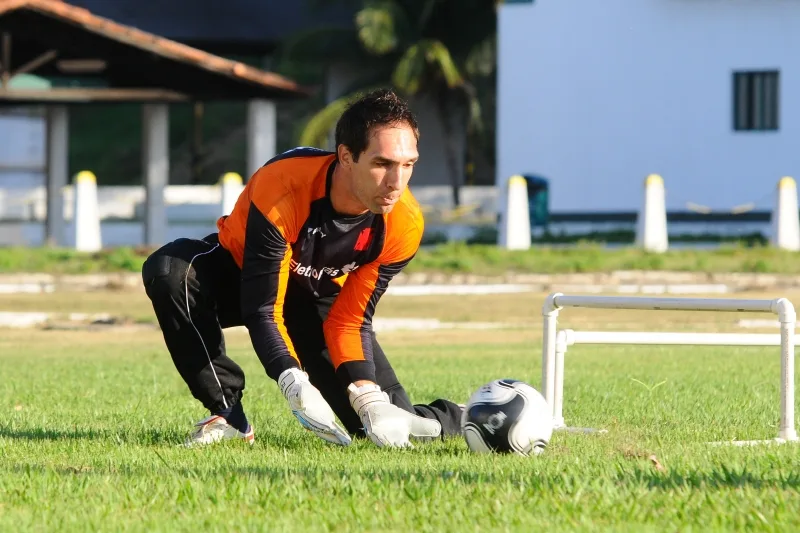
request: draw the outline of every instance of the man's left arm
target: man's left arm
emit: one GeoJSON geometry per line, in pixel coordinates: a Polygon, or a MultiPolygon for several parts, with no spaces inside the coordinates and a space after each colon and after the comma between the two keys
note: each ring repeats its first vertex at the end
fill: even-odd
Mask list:
{"type": "Polygon", "coordinates": [[[372,356],[372,319],[378,302],[387,289],[391,279],[401,272],[415,255],[419,244],[419,236],[412,235],[397,246],[390,248],[374,262],[361,267],[349,275],[324,324],[324,334],[337,376],[347,390],[351,405],[361,420],[368,436],[378,446],[402,447],[410,446],[409,437],[435,437],[441,434],[441,426],[438,421],[417,416],[391,404],[387,396],[376,383],[375,368],[372,356]]]}
{"type": "Polygon", "coordinates": [[[382,264],[375,262],[362,266],[349,275],[324,324],[324,334],[338,378],[345,388],[355,382],[365,381],[376,382],[375,369],[372,357],[372,320],[377,304],[388,287],[389,283],[410,261],[413,256],[394,263],[382,264]]]}

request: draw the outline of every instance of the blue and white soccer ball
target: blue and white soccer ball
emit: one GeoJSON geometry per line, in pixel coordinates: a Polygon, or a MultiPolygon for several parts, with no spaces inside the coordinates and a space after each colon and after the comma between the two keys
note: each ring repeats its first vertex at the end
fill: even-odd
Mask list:
{"type": "Polygon", "coordinates": [[[553,430],[553,422],[552,411],[542,395],[527,383],[512,379],[498,379],[485,384],[472,394],[463,411],[461,423],[463,435],[470,450],[477,453],[513,453],[525,456],[541,454],[549,443],[553,430]]]}

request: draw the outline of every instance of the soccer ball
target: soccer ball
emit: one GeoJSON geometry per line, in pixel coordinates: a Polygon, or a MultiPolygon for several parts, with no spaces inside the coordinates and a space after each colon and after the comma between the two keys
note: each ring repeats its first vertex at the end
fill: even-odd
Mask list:
{"type": "Polygon", "coordinates": [[[525,456],[542,454],[553,433],[553,422],[552,411],[542,395],[527,383],[512,379],[498,379],[481,386],[469,399],[462,414],[461,424],[464,437],[470,450],[477,453],[514,453],[525,456]]]}

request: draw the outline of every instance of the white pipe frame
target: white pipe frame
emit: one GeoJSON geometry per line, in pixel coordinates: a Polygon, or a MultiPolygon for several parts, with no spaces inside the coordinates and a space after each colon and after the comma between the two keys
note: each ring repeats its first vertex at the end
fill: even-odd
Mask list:
{"type": "Polygon", "coordinates": [[[795,427],[794,412],[795,390],[794,376],[795,326],[797,318],[793,304],[786,298],[768,300],[609,296],[566,296],[560,293],[553,293],[547,297],[542,308],[543,328],[542,393],[553,411],[554,424],[557,429],[565,427],[563,413],[564,356],[569,346],[577,344],[693,345],[781,346],[780,426],[777,439],[784,441],[798,441],[798,436],[795,427]],[[564,307],[615,309],[756,312],[777,314],[780,325],[780,334],[671,333],[667,332],[576,332],[572,330],[556,330],[559,313],[564,307]]]}

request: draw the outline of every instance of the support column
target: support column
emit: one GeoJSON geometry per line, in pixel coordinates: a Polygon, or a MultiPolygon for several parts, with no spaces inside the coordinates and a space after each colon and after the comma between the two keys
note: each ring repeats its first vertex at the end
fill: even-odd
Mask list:
{"type": "Polygon", "coordinates": [[[164,104],[145,104],[142,109],[143,124],[142,165],[145,189],[144,242],[145,246],[159,246],[166,243],[167,233],[167,220],[164,196],[164,190],[168,183],[169,165],[168,106],[164,104]]]}
{"type": "Polygon", "coordinates": [[[276,155],[277,146],[276,131],[276,125],[277,119],[275,102],[268,100],[252,100],[248,102],[247,125],[247,180],[251,176],[270,159],[276,155]]]}
{"type": "Polygon", "coordinates": [[[64,238],[64,203],[63,190],[68,182],[68,110],[66,106],[48,106],[47,111],[47,206],[45,228],[45,244],[49,246],[57,246],[63,244],[64,238]]]}

